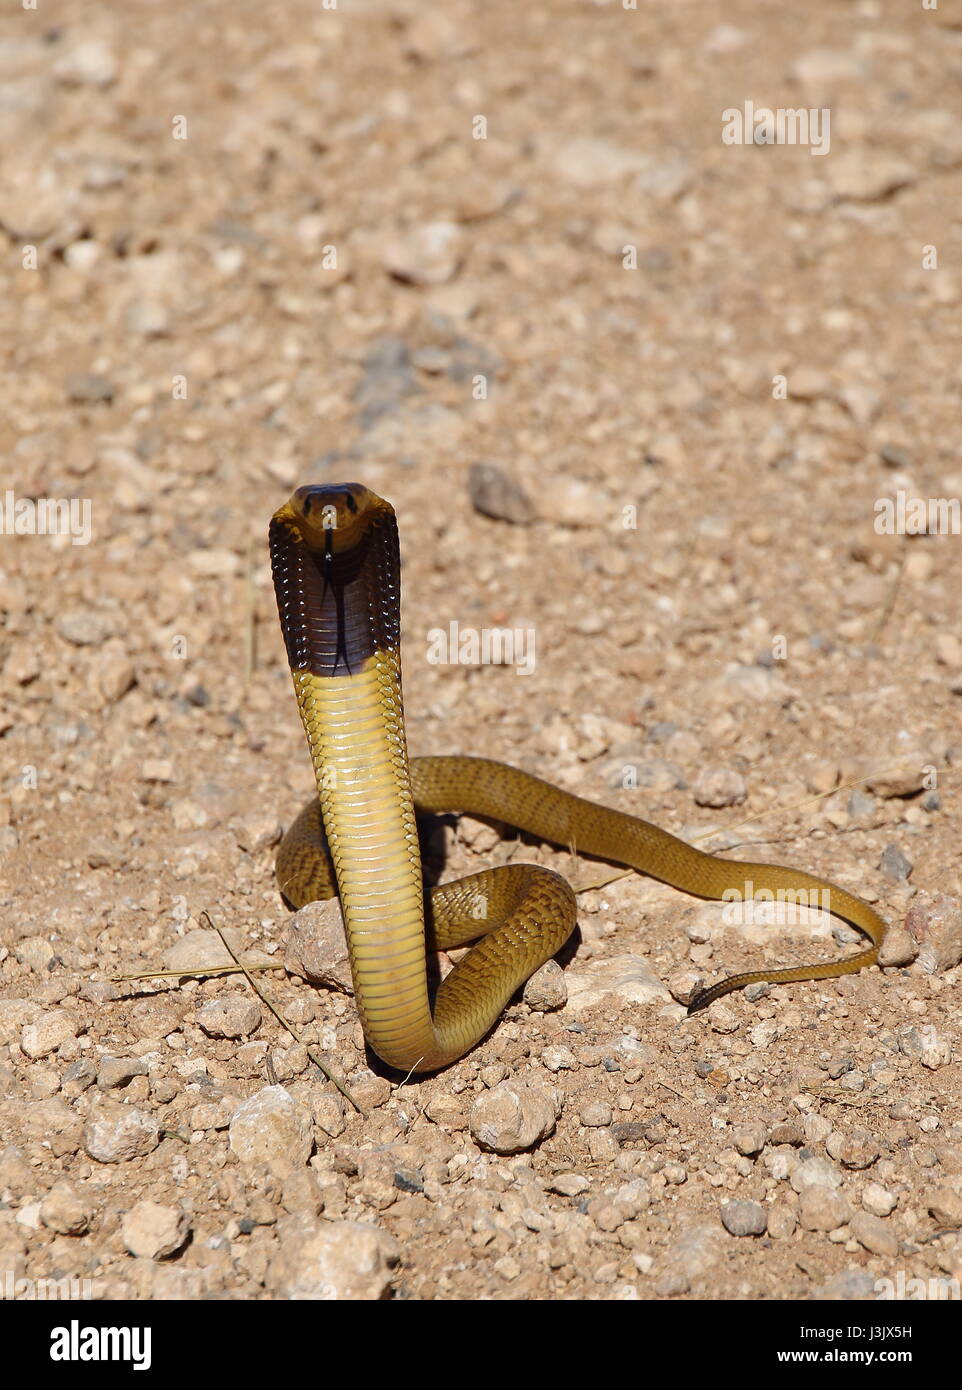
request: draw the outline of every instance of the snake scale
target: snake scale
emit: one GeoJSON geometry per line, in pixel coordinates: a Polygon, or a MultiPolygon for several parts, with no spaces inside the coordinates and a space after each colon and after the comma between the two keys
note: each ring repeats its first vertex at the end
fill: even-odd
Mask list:
{"type": "Polygon", "coordinates": [[[392,506],[358,483],[301,487],[271,518],[270,549],[280,623],[319,791],[286,832],[277,857],[278,886],[293,906],[340,895],[357,1006],[366,1041],[383,1062],[410,1073],[437,1070],[466,1054],[492,1027],[516,990],[564,945],[576,923],[576,896],[565,878],[541,866],[521,864],[489,869],[424,892],[415,811],[468,813],[506,822],[541,839],[622,864],[706,900],[744,892],[747,881],[771,893],[827,890],[831,911],[860,929],[873,942],[869,948],[839,961],[741,973],[722,980],[692,997],[689,1013],[749,983],[822,979],[852,973],[876,962],[887,924],[870,906],[846,891],[804,871],[774,865],[727,860],[699,850],[645,820],[580,798],[523,771],[483,758],[456,755],[408,759],[403,713],[400,652],[400,560],[396,517],[392,506]],[[441,983],[431,1004],[426,952],[461,946],[476,943],[441,983]]]}

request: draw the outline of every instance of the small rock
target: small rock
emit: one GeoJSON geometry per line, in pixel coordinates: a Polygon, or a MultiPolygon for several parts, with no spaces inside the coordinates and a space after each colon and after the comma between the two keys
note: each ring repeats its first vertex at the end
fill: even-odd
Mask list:
{"type": "Polygon", "coordinates": [[[651,163],[650,156],[640,151],[628,149],[606,139],[588,136],[577,136],[558,145],[553,153],[553,164],[560,177],[579,188],[596,188],[619,180],[627,175],[640,173],[651,163]]]}
{"type": "Polygon", "coordinates": [[[40,1205],[40,1219],[45,1227],[63,1235],[82,1235],[89,1227],[93,1209],[85,1192],[79,1191],[66,1180],[54,1184],[40,1205]]]}
{"type": "Polygon", "coordinates": [[[574,528],[587,528],[607,525],[611,511],[610,497],[597,484],[566,476],[556,476],[545,479],[539,498],[539,511],[543,518],[558,525],[574,528]]]}
{"type": "Polygon", "coordinates": [[[788,379],[789,395],[794,399],[805,401],[828,397],[833,394],[833,386],[830,378],[825,372],[809,366],[799,366],[790,372],[788,379]]]}
{"type": "Polygon", "coordinates": [[[803,1229],[811,1231],[831,1231],[844,1224],[850,1219],[851,1209],[848,1203],[840,1193],[820,1184],[813,1184],[801,1190],[798,1211],[799,1221],[803,1229]]]}
{"type": "Polygon", "coordinates": [[[146,1075],[148,1071],[148,1064],[143,1058],[133,1057],[119,1057],[105,1056],[100,1059],[97,1074],[97,1084],[102,1089],[109,1089],[125,1085],[136,1076],[146,1075]]]}
{"type": "Polygon", "coordinates": [[[7,1045],[19,1040],[25,1025],[35,1022],[41,1015],[41,1008],[33,1001],[25,999],[0,999],[0,1045],[7,1045]]]}
{"type": "Polygon", "coordinates": [[[278,1222],[278,1250],[268,1268],[265,1281],[267,1289],[278,1297],[292,1300],[371,1301],[386,1298],[390,1289],[391,1270],[399,1263],[399,1249],[392,1237],[375,1225],[350,1221],[328,1222],[307,1220],[300,1214],[278,1222]]]}
{"type": "MultiPolygon", "coordinates": [[[[199,972],[206,968],[235,964],[216,931],[198,928],[191,930],[165,950],[163,957],[164,967],[169,970],[182,970],[186,973],[199,972]]],[[[224,934],[232,949],[242,958],[243,937],[240,928],[223,928],[224,934]]]]}
{"type": "Polygon", "coordinates": [[[565,1173],[548,1180],[546,1184],[547,1190],[568,1197],[575,1197],[588,1190],[590,1185],[587,1179],[581,1175],[573,1173],[565,1173]]]}
{"type": "Polygon", "coordinates": [[[161,1205],[149,1200],[138,1201],[124,1216],[122,1223],[122,1236],[125,1247],[132,1254],[138,1257],[153,1260],[166,1258],[181,1248],[188,1236],[190,1229],[186,1214],[179,1208],[161,1205]]]}
{"type": "Polygon", "coordinates": [[[828,1279],[826,1283],[814,1289],[811,1295],[812,1299],[828,1301],[875,1301],[878,1297],[877,1280],[875,1275],[867,1270],[851,1268],[840,1272],[828,1279]]]}
{"type": "Polygon", "coordinates": [[[849,1223],[853,1237],[866,1249],[871,1253],[891,1257],[899,1253],[900,1243],[897,1235],[882,1219],[866,1211],[854,1213],[849,1223]]]}
{"type": "Polygon", "coordinates": [[[878,964],[883,967],[897,967],[911,964],[917,957],[919,949],[918,945],[908,931],[899,926],[891,926],[886,933],[879,951],[878,964]]]}
{"type": "Polygon", "coordinates": [[[475,510],[486,516],[516,524],[526,524],[534,518],[535,510],[529,498],[520,485],[506,474],[499,464],[491,462],[478,462],[471,466],[468,483],[470,499],[475,510]]]}
{"type": "Polygon", "coordinates": [[[842,1176],[838,1169],[828,1160],[817,1157],[809,1157],[799,1162],[793,1170],[790,1181],[795,1192],[801,1194],[807,1187],[815,1185],[835,1190],[841,1185],[842,1176]]]}
{"type": "Polygon", "coordinates": [[[786,1202],[777,1202],[769,1209],[768,1218],[768,1234],[774,1239],[787,1239],[793,1235],[797,1226],[797,1219],[794,1209],[786,1202]]]}
{"type": "Polygon", "coordinates": [[[927,1200],[927,1210],[941,1227],[957,1229],[962,1227],[962,1195],[951,1187],[945,1185],[934,1190],[927,1200]]]}
{"type": "Polygon", "coordinates": [[[483,1148],[500,1154],[513,1154],[532,1148],[553,1131],[561,1110],[561,1095],[554,1089],[542,1085],[505,1082],[479,1095],[472,1105],[469,1117],[469,1127],[473,1138],[483,1148]]]}
{"type": "Polygon", "coordinates": [[[882,1218],[888,1216],[897,1204],[897,1197],[879,1184],[874,1182],[868,1184],[862,1193],[862,1202],[865,1209],[872,1214],[882,1218]]]}
{"type": "Polygon", "coordinates": [[[884,799],[911,796],[926,789],[927,769],[938,765],[933,750],[927,747],[907,731],[901,729],[896,736],[892,767],[865,780],[866,790],[884,799]]]}
{"type": "Polygon", "coordinates": [[[67,394],[70,401],[77,403],[109,403],[113,400],[114,388],[109,379],[99,374],[82,372],[71,374],[67,379],[67,394]]]}
{"type": "Polygon", "coordinates": [[[248,1036],[256,1030],[262,1020],[262,1012],[257,1000],[239,994],[235,994],[210,1001],[197,1010],[197,1023],[210,1037],[234,1039],[248,1036]]]}
{"type": "Polygon", "coordinates": [[[916,894],[907,914],[905,926],[910,937],[918,946],[918,962],[926,973],[933,974],[952,969],[962,961],[962,908],[957,899],[946,894],[932,895],[926,892],[916,894]]]}
{"type": "Polygon", "coordinates": [[[564,1007],[568,1000],[568,991],[564,971],[556,961],[550,960],[534,973],[524,986],[523,995],[524,1002],[530,1007],[540,1012],[550,1012],[564,1007]]]}
{"type": "Polygon", "coordinates": [[[733,1137],[736,1150],[742,1155],[752,1157],[761,1152],[768,1138],[768,1132],[766,1126],[759,1122],[739,1126],[736,1130],[733,1137]]]}
{"type": "Polygon", "coordinates": [[[720,1213],[722,1222],[728,1232],[735,1236],[758,1236],[765,1233],[767,1226],[767,1214],[765,1208],[757,1202],[746,1200],[733,1200],[722,1204],[720,1213]]]}
{"type": "Polygon", "coordinates": [[[75,1039],[78,1034],[78,1027],[72,1015],[65,1010],[53,1010],[40,1016],[36,1022],[27,1025],[22,1031],[20,1045],[22,1052],[32,1059],[44,1057],[54,1052],[69,1039],[75,1039]]]}
{"type": "Polygon", "coordinates": [[[663,1270],[656,1283],[656,1291],[659,1297],[677,1296],[688,1291],[694,1282],[709,1274],[720,1258],[720,1231],[717,1226],[704,1224],[687,1230],[669,1246],[664,1258],[663,1270]]]}
{"type": "Polygon", "coordinates": [[[27,965],[34,973],[41,974],[47,973],[56,959],[56,951],[49,941],[39,936],[34,936],[21,939],[14,947],[14,954],[19,963],[27,965]]]}
{"type": "Polygon", "coordinates": [[[603,960],[593,961],[581,969],[569,969],[566,973],[568,993],[567,1011],[575,1013],[595,1006],[605,1000],[611,1002],[612,998],[627,1003],[643,1004],[661,1001],[670,1002],[671,996],[668,990],[652,973],[645,959],[638,955],[628,953],[603,960]]]}
{"type": "Polygon", "coordinates": [[[353,982],[340,902],[336,897],[325,901],[310,903],[295,913],[289,920],[286,933],[284,966],[287,971],[310,982],[353,994],[353,982]]]}
{"type": "Polygon", "coordinates": [[[879,1157],[880,1149],[873,1135],[863,1129],[854,1129],[848,1132],[834,1131],[826,1140],[826,1150],[830,1156],[845,1167],[858,1170],[870,1167],[879,1157]]]}
{"type": "Polygon", "coordinates": [[[269,811],[263,810],[249,813],[233,823],[232,827],[239,847],[249,853],[256,853],[274,846],[280,841],[282,834],[282,827],[277,817],[269,811]]]}
{"type": "Polygon", "coordinates": [[[113,633],[113,625],[104,615],[94,612],[74,612],[61,614],[57,619],[56,626],[59,635],[72,644],[77,646],[98,645],[113,633]]]}
{"type": "Polygon", "coordinates": [[[99,1113],[87,1120],[83,1135],[84,1148],[89,1156],[99,1162],[106,1163],[122,1162],[151,1153],[160,1144],[160,1127],[154,1116],[130,1106],[119,1106],[99,1113]]]}
{"type": "Polygon", "coordinates": [[[290,1095],[283,1087],[276,1085],[263,1088],[241,1104],[234,1113],[229,1128],[230,1149],[242,1163],[265,1163],[271,1166],[295,1167],[307,1163],[313,1147],[313,1122],[310,1110],[290,1095]]]}
{"type": "Polygon", "coordinates": [[[744,778],[734,770],[722,768],[703,768],[698,774],[692,788],[693,797],[697,805],[716,808],[740,804],[747,798],[747,788],[744,778]]]}
{"type": "Polygon", "coordinates": [[[891,843],[885,847],[880,860],[880,868],[887,877],[894,882],[906,882],[912,873],[913,865],[897,845],[891,843]]]}
{"type": "Polygon", "coordinates": [[[413,227],[386,247],[382,256],[382,263],[391,275],[404,282],[420,286],[445,284],[455,276],[463,254],[463,235],[456,223],[437,221],[413,227]]]}
{"type": "Polygon", "coordinates": [[[118,67],[117,56],[112,46],[103,39],[89,38],[78,43],[54,65],[54,75],[57,81],[65,85],[93,86],[101,88],[111,85],[116,79],[118,67]]]}
{"type": "Polygon", "coordinates": [[[582,1124],[588,1127],[602,1127],[610,1125],[612,1121],[612,1110],[610,1105],[603,1101],[593,1101],[582,1107],[581,1116],[582,1124]]]}

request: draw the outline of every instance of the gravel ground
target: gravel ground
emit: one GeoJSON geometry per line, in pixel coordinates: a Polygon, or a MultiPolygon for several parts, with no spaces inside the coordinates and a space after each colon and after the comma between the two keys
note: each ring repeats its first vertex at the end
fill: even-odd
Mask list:
{"type": "Polygon", "coordinates": [[[98,1298],[799,1299],[955,1289],[962,1278],[962,1084],[959,737],[962,660],[958,534],[880,534],[879,499],[962,497],[958,436],[962,33],[957,6],[811,0],[803,11],[747,3],[663,5],[362,0],[85,5],[50,0],[0,19],[4,527],[0,547],[0,1277],[6,1297],[64,1278],[98,1298]],[[688,1021],[683,1004],[696,980],[853,950],[851,932],[814,925],[732,927],[722,911],[633,875],[593,889],[607,868],[454,816],[425,828],[432,866],[450,876],[521,856],[560,868],[580,888],[579,933],[475,1052],[437,1076],[401,1086],[365,1054],[350,995],[303,979],[318,909],[292,926],[272,879],[275,844],[312,785],[278,629],[265,548],[268,517],[298,482],[351,480],[392,499],[402,528],[407,726],[412,753],[486,753],[688,836],[739,825],[708,844],[825,874],[877,904],[895,928],[884,970],[730,997],[688,1021]],[[722,112],[746,104],[831,112],[830,147],[725,143],[722,112]],[[435,629],[533,632],[514,664],[438,663],[435,629]],[[298,1033],[295,1042],[239,976],[116,979],[217,963],[208,911],[298,1033]],[[12,534],[40,498],[77,500],[73,535],[12,534]],[[309,1050],[344,1078],[366,1113],[355,1113],[314,1065],[309,1050]]]}

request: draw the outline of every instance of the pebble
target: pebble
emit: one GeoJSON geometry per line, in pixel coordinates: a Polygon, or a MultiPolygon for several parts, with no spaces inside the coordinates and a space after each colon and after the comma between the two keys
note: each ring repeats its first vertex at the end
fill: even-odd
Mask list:
{"type": "Polygon", "coordinates": [[[358,408],[358,421],[362,430],[367,431],[379,420],[396,412],[406,398],[418,391],[416,374],[412,367],[410,350],[404,339],[389,336],[376,339],[369,349],[364,360],[364,371],[354,393],[354,401],[358,408]]]}
{"type": "Polygon", "coordinates": [[[800,1193],[798,1212],[799,1222],[804,1229],[812,1231],[831,1231],[846,1223],[851,1215],[851,1208],[841,1193],[821,1184],[812,1184],[802,1189],[800,1193]]]}
{"type": "Polygon", "coordinates": [[[60,1181],[53,1186],[40,1204],[40,1219],[45,1227],[60,1234],[74,1236],[84,1234],[89,1227],[93,1211],[86,1189],[79,1190],[67,1181],[60,1181]]]}
{"type": "Polygon", "coordinates": [[[0,1045],[7,1045],[19,1040],[25,1025],[36,1021],[41,1015],[41,1009],[35,1002],[25,999],[12,998],[14,999],[0,999],[0,1045]]]}
{"type": "Polygon", "coordinates": [[[881,1218],[866,1211],[854,1213],[850,1220],[849,1224],[852,1235],[865,1249],[874,1254],[891,1257],[899,1253],[900,1243],[897,1235],[881,1218]]]}
{"type": "Polygon", "coordinates": [[[546,520],[565,527],[582,528],[605,526],[609,523],[611,504],[607,493],[596,484],[579,479],[565,476],[553,476],[545,479],[539,498],[540,515],[546,520]]]}
{"type": "Polygon", "coordinates": [[[914,736],[903,729],[897,733],[890,767],[883,772],[866,779],[865,786],[868,791],[884,799],[907,797],[925,789],[926,767],[938,766],[933,750],[920,743],[914,736]]]}
{"type": "Polygon", "coordinates": [[[880,1154],[880,1148],[873,1135],[864,1129],[854,1129],[848,1132],[832,1131],[826,1142],[826,1150],[830,1157],[850,1169],[865,1169],[875,1163],[880,1154]]]}
{"type": "Polygon", "coordinates": [[[695,993],[704,987],[704,976],[700,971],[688,969],[675,974],[668,980],[668,988],[673,998],[682,1004],[687,1005],[695,993]]]}
{"type": "Polygon", "coordinates": [[[956,898],[946,894],[931,894],[919,891],[908,910],[905,926],[910,938],[918,945],[918,960],[921,967],[927,974],[936,974],[953,968],[962,961],[962,906],[956,898]]]}
{"type": "Polygon", "coordinates": [[[611,1107],[606,1101],[592,1101],[581,1108],[581,1123],[587,1127],[603,1127],[611,1124],[613,1116],[611,1107]]]}
{"type": "Polygon", "coordinates": [[[107,617],[95,612],[74,612],[59,615],[56,625],[59,635],[75,646],[99,645],[113,633],[113,625],[107,617]]]}
{"type": "Polygon", "coordinates": [[[138,1201],[124,1216],[121,1229],[124,1246],[131,1254],[140,1258],[156,1260],[169,1257],[182,1247],[191,1231],[186,1214],[182,1209],[159,1204],[149,1200],[138,1201]]]}
{"type": "Polygon", "coordinates": [[[197,1010],[197,1023],[210,1037],[234,1039],[248,1036],[256,1030],[262,1019],[262,1010],[256,1000],[240,994],[235,994],[211,1000],[197,1010]]]}
{"type": "Polygon", "coordinates": [[[112,46],[103,39],[89,38],[78,43],[54,65],[53,72],[57,81],[64,85],[92,86],[101,88],[109,86],[116,80],[118,68],[117,56],[112,46]]]}
{"type": "Polygon", "coordinates": [[[756,1122],[740,1126],[735,1130],[733,1138],[736,1151],[745,1156],[752,1157],[761,1152],[767,1142],[768,1134],[766,1126],[760,1122],[756,1122]]]}
{"type": "Polygon", "coordinates": [[[590,1185],[587,1179],[580,1174],[570,1173],[565,1173],[548,1180],[546,1186],[548,1191],[567,1197],[575,1197],[588,1190],[590,1185]]]}
{"type": "Polygon", "coordinates": [[[27,965],[35,974],[44,974],[48,972],[56,957],[56,950],[47,939],[39,936],[22,938],[14,947],[14,953],[18,963],[27,965]]]}
{"type": "Polygon", "coordinates": [[[515,524],[523,525],[534,519],[535,509],[524,489],[513,479],[507,475],[499,464],[488,461],[473,463],[469,471],[468,484],[470,500],[474,509],[485,516],[515,524]]]}
{"type": "Polygon", "coordinates": [[[556,961],[547,961],[524,985],[523,996],[524,1002],[531,1008],[539,1012],[550,1012],[563,1008],[568,1002],[568,990],[564,971],[556,961]]]}
{"type": "Polygon", "coordinates": [[[90,1157],[101,1163],[123,1162],[151,1153],[160,1144],[160,1127],[154,1116],[131,1106],[119,1106],[106,1109],[89,1118],[83,1132],[83,1147],[90,1157]]]}
{"type": "Polygon", "coordinates": [[[962,1227],[962,1194],[946,1184],[934,1190],[926,1202],[927,1210],[941,1227],[957,1229],[962,1227]]]}
{"type": "Polygon", "coordinates": [[[825,1284],[813,1289],[811,1296],[814,1300],[830,1301],[875,1301],[878,1297],[876,1276],[867,1270],[851,1268],[836,1274],[827,1280],[825,1284]]]}
{"type": "Polygon", "coordinates": [[[888,1216],[897,1204],[897,1197],[880,1184],[874,1182],[868,1184],[862,1192],[862,1202],[865,1209],[876,1216],[883,1217],[888,1216]]]}
{"type": "Polygon", "coordinates": [[[792,1207],[786,1202],[778,1202],[769,1209],[768,1216],[768,1235],[775,1239],[787,1239],[793,1235],[797,1227],[797,1216],[792,1207]]]}
{"type": "Polygon", "coordinates": [[[500,1154],[512,1154],[531,1149],[554,1131],[557,1120],[561,1113],[561,1097],[559,1092],[546,1086],[509,1081],[479,1095],[473,1102],[469,1116],[469,1128],[472,1136],[481,1147],[500,1154]]]}
{"type": "Polygon", "coordinates": [[[311,1111],[278,1084],[263,1088],[241,1104],[234,1113],[229,1126],[229,1142],[231,1151],[242,1163],[260,1163],[287,1168],[306,1164],[313,1147],[313,1122],[311,1111]]]}
{"type": "Polygon", "coordinates": [[[79,1029],[73,1016],[67,1010],[54,1010],[43,1014],[34,1022],[25,1026],[21,1032],[20,1047],[22,1052],[32,1059],[41,1058],[55,1052],[66,1042],[77,1037],[79,1029]]]}
{"type": "Polygon", "coordinates": [[[720,1232],[718,1226],[705,1224],[687,1230],[669,1246],[665,1254],[662,1272],[656,1283],[656,1293],[661,1297],[676,1296],[688,1292],[694,1282],[710,1273],[720,1257],[719,1238],[720,1232]]]}
{"type": "Polygon", "coordinates": [[[720,1210],[721,1220],[727,1231],[733,1236],[758,1236],[765,1233],[767,1226],[767,1214],[765,1208],[757,1202],[746,1200],[734,1200],[723,1203],[720,1210]]]}
{"type": "Polygon", "coordinates": [[[249,853],[256,853],[274,846],[279,843],[282,835],[282,826],[276,815],[266,810],[249,812],[231,825],[238,845],[243,850],[249,853]]]}
{"type": "Polygon", "coordinates": [[[807,1187],[816,1185],[834,1190],[841,1185],[842,1176],[838,1169],[828,1160],[818,1157],[803,1158],[795,1167],[790,1178],[791,1185],[795,1192],[801,1194],[807,1187]]]}
{"type": "Polygon", "coordinates": [[[382,253],[382,264],[389,273],[403,282],[418,286],[433,286],[445,284],[454,278],[464,253],[464,237],[459,225],[446,221],[435,221],[413,227],[387,245],[382,253]]]}
{"type": "Polygon", "coordinates": [[[653,975],[644,957],[627,953],[606,959],[591,962],[582,969],[569,969],[566,973],[568,996],[567,1011],[577,1013],[595,1006],[605,1000],[616,999],[627,1003],[640,1004],[672,1000],[669,990],[653,975]]]}
{"type": "Polygon", "coordinates": [[[556,171],[562,178],[579,188],[595,188],[618,181],[628,175],[641,173],[651,161],[649,156],[640,151],[630,149],[603,138],[588,136],[577,136],[558,145],[553,151],[552,160],[556,171]]]}
{"type": "Polygon", "coordinates": [[[880,860],[880,867],[885,876],[894,882],[902,882],[907,881],[913,871],[913,864],[895,843],[891,843],[885,847],[880,860]]]}
{"type": "Polygon", "coordinates": [[[324,901],[311,903],[299,910],[289,919],[286,932],[284,966],[287,971],[311,983],[353,994],[353,982],[340,902],[336,897],[324,901]]]}
{"type": "Polygon", "coordinates": [[[883,939],[878,958],[881,967],[897,967],[911,964],[917,957],[919,948],[917,943],[905,928],[898,926],[891,926],[883,939]]]}
{"type": "Polygon", "coordinates": [[[862,202],[875,202],[883,200],[894,192],[915,182],[920,175],[918,167],[897,156],[876,148],[871,150],[855,147],[838,152],[832,160],[826,172],[836,198],[862,202]]]}
{"type": "Polygon", "coordinates": [[[948,632],[939,632],[934,639],[934,648],[938,662],[953,669],[959,669],[962,665],[962,643],[954,633],[948,632]]]}
{"type": "Polygon", "coordinates": [[[67,379],[66,388],[68,399],[75,403],[87,404],[96,403],[110,403],[114,396],[114,386],[108,378],[96,373],[83,372],[71,374],[67,379]]]}
{"type": "MultiPolygon", "coordinates": [[[[229,952],[216,932],[212,930],[196,928],[191,930],[165,950],[163,957],[164,967],[169,970],[181,970],[187,973],[201,971],[205,968],[234,964],[229,952]]],[[[236,953],[241,957],[243,942],[240,928],[223,928],[225,938],[236,953]]]]}
{"type": "Polygon", "coordinates": [[[134,1077],[148,1074],[148,1065],[144,1058],[103,1056],[99,1062],[96,1077],[97,1085],[102,1089],[110,1089],[128,1084],[134,1077]]]}
{"type": "Polygon", "coordinates": [[[391,1272],[399,1262],[399,1248],[392,1237],[376,1225],[349,1221],[316,1221],[299,1214],[279,1221],[277,1251],[267,1269],[265,1283],[268,1290],[278,1297],[298,1301],[372,1301],[386,1298],[390,1290],[391,1272]]]}

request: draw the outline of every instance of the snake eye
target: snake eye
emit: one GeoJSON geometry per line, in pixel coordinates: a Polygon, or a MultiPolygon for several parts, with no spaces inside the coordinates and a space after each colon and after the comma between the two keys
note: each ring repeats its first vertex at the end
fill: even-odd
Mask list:
{"type": "Polygon", "coordinates": [[[349,492],[345,492],[345,501],[348,508],[352,513],[356,513],[358,509],[354,496],[349,492]]]}

